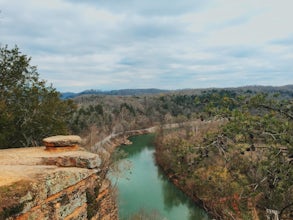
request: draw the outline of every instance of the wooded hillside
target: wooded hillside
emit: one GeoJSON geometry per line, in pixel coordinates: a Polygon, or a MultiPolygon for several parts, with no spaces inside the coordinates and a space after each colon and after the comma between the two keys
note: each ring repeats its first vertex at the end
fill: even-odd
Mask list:
{"type": "Polygon", "coordinates": [[[157,137],[157,145],[156,158],[159,164],[171,178],[177,184],[194,199],[203,203],[217,219],[265,219],[267,214],[284,219],[291,219],[293,215],[293,136],[293,99],[284,99],[278,95],[261,94],[253,95],[238,95],[226,93],[226,95],[213,94],[214,99],[210,97],[202,113],[215,117],[211,122],[200,125],[195,129],[186,126],[179,130],[167,131],[161,130],[157,137]]]}

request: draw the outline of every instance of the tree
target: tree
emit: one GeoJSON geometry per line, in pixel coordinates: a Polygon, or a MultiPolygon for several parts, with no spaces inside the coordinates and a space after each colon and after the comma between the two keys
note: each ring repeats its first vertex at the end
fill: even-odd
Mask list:
{"type": "Polygon", "coordinates": [[[67,126],[75,107],[71,100],[64,101],[60,99],[60,94],[52,86],[47,86],[45,81],[39,79],[39,75],[35,66],[30,65],[31,58],[21,53],[17,47],[10,49],[6,46],[0,48],[0,131],[0,148],[21,147],[34,146],[39,145],[42,138],[52,135],[65,134],[69,132],[67,126]]]}

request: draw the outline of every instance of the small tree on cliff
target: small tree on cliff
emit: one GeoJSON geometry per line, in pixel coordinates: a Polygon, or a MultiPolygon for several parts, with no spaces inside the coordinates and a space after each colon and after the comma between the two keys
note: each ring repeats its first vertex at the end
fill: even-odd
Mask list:
{"type": "Polygon", "coordinates": [[[30,65],[31,58],[22,54],[17,47],[10,49],[6,46],[0,48],[0,136],[0,148],[34,146],[40,144],[41,139],[46,136],[60,134],[64,134],[68,132],[67,125],[75,106],[71,100],[64,101],[60,99],[60,94],[51,86],[47,86],[45,81],[39,79],[39,75],[35,66],[30,65]]]}

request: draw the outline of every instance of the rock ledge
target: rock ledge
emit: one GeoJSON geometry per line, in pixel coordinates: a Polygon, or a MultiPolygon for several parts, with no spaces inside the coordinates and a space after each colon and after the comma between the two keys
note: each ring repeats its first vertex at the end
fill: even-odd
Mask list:
{"type": "Polygon", "coordinates": [[[79,136],[75,135],[57,135],[59,136],[54,136],[48,137],[43,139],[43,142],[46,147],[68,147],[75,146],[81,143],[81,139],[79,136]]]}
{"type": "Polygon", "coordinates": [[[87,151],[76,144],[80,142],[80,138],[77,136],[70,137],[66,136],[58,136],[44,139],[48,143],[52,143],[59,146],[50,148],[65,149],[63,150],[49,150],[44,147],[21,148],[0,150],[0,220],[4,219],[15,220],[35,220],[42,219],[47,220],[68,219],[78,219],[82,220],[93,219],[117,219],[117,210],[116,205],[110,193],[110,185],[104,184],[109,182],[101,168],[102,162],[102,158],[98,155],[87,151]],[[77,149],[65,151],[71,147],[66,144],[75,144],[76,148],[77,149]],[[59,147],[64,144],[65,146],[59,147]]]}

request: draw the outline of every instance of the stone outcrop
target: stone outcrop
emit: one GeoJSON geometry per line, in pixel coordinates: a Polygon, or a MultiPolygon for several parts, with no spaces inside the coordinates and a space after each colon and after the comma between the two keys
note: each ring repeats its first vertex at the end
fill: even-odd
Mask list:
{"type": "Polygon", "coordinates": [[[77,145],[81,143],[81,138],[79,136],[75,135],[59,135],[57,136],[53,136],[46,138],[43,139],[43,142],[46,147],[55,147],[70,146],[77,145]]]}
{"type": "MultiPolygon", "coordinates": [[[[102,167],[103,162],[100,156],[86,151],[82,148],[76,146],[73,151],[49,151],[44,147],[25,148],[15,149],[0,150],[0,219],[51,219],[117,219],[117,208],[111,194],[111,184],[105,177],[105,172],[102,167]]],[[[75,141],[74,145],[79,144],[75,141]]],[[[65,148],[69,146],[64,144],[65,148]]]]}
{"type": "Polygon", "coordinates": [[[80,137],[76,135],[57,135],[59,136],[54,136],[46,138],[43,139],[43,143],[45,146],[47,151],[69,151],[76,150],[81,142],[82,141],[80,137]]]}

